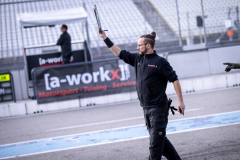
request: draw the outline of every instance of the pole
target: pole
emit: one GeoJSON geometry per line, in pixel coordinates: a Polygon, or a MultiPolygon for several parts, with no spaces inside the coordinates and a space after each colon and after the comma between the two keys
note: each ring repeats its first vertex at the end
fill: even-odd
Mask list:
{"type": "Polygon", "coordinates": [[[27,91],[28,97],[30,97],[29,94],[29,81],[28,70],[27,65],[26,52],[24,43],[23,34],[23,30],[21,24],[20,25],[21,34],[22,42],[22,50],[24,58],[24,64],[25,74],[27,86],[27,91]]]}
{"type": "MultiPolygon", "coordinates": [[[[87,20],[85,24],[86,24],[85,28],[86,26],[86,32],[87,36],[86,47],[87,47],[91,57],[91,61],[93,61],[93,58],[90,45],[89,31],[88,28],[88,22],[87,20]]],[[[87,11],[85,3],[85,0],[83,0],[83,6],[86,11],[87,11]]],[[[85,57],[85,61],[87,61],[87,58],[86,60],[87,57],[85,57]]]]}
{"type": "Polygon", "coordinates": [[[200,43],[202,44],[203,43],[202,36],[202,27],[199,27],[200,31],[200,43]]]}
{"type": "Polygon", "coordinates": [[[206,31],[205,22],[204,11],[203,4],[203,0],[201,0],[201,5],[202,13],[202,17],[204,30],[204,36],[205,46],[207,44],[207,40],[206,31]]]}
{"type": "Polygon", "coordinates": [[[187,17],[188,29],[189,43],[191,46],[193,44],[192,33],[191,32],[189,20],[189,12],[187,12],[187,17]]]}
{"type": "Polygon", "coordinates": [[[176,7],[178,20],[178,24],[179,34],[179,44],[181,48],[183,46],[182,43],[181,28],[180,23],[179,13],[178,6],[178,0],[176,0],[176,7]]]}
{"type": "Polygon", "coordinates": [[[240,40],[240,30],[239,19],[239,15],[238,6],[236,6],[237,19],[237,23],[238,33],[238,37],[240,40]]]}
{"type": "MultiPolygon", "coordinates": [[[[87,40],[89,43],[90,44],[89,32],[88,27],[88,21],[86,21],[86,28],[87,40]]],[[[85,3],[85,1],[83,0],[83,6],[86,11],[87,11],[85,3]]]]}

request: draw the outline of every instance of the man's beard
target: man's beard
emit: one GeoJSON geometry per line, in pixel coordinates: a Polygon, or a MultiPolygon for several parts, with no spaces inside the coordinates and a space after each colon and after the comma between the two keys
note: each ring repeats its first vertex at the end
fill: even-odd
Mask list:
{"type": "Polygon", "coordinates": [[[147,49],[145,48],[146,49],[142,52],[140,52],[140,56],[141,54],[142,56],[146,54],[147,53],[147,49]]]}

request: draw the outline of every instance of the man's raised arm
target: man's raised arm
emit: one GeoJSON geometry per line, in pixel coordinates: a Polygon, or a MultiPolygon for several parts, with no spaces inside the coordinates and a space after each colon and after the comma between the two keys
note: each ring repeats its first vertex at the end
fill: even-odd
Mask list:
{"type": "Polygon", "coordinates": [[[99,33],[99,28],[98,30],[99,36],[102,38],[110,50],[117,56],[119,56],[121,51],[121,49],[117,46],[113,44],[111,40],[107,37],[104,31],[102,29],[102,33],[99,33]]]}

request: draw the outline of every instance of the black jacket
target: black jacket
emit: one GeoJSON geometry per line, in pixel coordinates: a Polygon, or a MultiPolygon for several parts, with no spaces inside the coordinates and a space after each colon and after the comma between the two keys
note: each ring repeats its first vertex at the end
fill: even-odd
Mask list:
{"type": "Polygon", "coordinates": [[[125,62],[135,67],[136,75],[136,87],[140,103],[143,108],[158,107],[164,106],[167,102],[167,97],[165,91],[166,91],[167,83],[168,81],[173,82],[177,80],[178,80],[178,78],[175,72],[170,65],[166,59],[161,57],[156,54],[156,52],[142,56],[138,54],[132,54],[128,51],[122,50],[120,53],[119,58],[123,60],[125,62]]]}
{"type": "Polygon", "coordinates": [[[64,57],[67,56],[71,55],[71,38],[69,34],[67,32],[67,31],[63,33],[60,37],[57,43],[57,45],[61,45],[62,54],[64,57]]]}

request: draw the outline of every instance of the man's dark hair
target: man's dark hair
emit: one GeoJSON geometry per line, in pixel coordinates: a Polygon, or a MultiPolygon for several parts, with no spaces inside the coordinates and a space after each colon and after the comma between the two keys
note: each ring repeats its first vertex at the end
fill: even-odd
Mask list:
{"type": "Polygon", "coordinates": [[[64,27],[67,31],[68,26],[67,28],[67,25],[63,24],[62,27],[63,29],[64,27]]]}
{"type": "Polygon", "coordinates": [[[155,44],[156,32],[154,31],[150,34],[146,34],[141,36],[140,38],[144,38],[144,44],[148,44],[149,43],[153,49],[155,44]]]}

